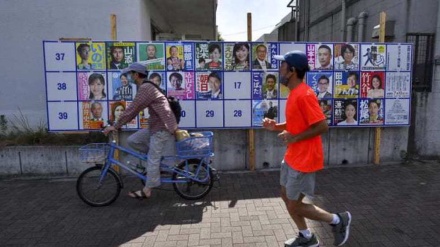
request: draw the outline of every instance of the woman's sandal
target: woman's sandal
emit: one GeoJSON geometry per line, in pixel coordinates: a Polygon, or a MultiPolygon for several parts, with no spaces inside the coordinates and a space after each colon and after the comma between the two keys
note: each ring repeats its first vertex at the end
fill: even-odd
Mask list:
{"type": "Polygon", "coordinates": [[[150,197],[148,196],[147,196],[143,190],[139,190],[141,191],[130,191],[129,196],[129,197],[141,200],[148,198],[150,197]]]}

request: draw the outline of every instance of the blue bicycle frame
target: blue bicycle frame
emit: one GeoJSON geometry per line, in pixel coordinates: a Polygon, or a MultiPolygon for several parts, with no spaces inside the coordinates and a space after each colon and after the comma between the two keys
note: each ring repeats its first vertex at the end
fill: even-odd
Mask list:
{"type": "MultiPolygon", "coordinates": [[[[209,165],[210,161],[210,157],[213,157],[213,152],[208,155],[200,156],[195,155],[182,157],[178,155],[174,156],[166,156],[162,157],[160,165],[160,170],[171,174],[176,173],[181,176],[189,179],[196,182],[203,183],[208,181],[210,177],[210,173],[209,170],[211,169],[209,165]],[[184,160],[185,164],[185,170],[180,169],[175,166],[172,166],[162,163],[167,160],[184,160]],[[188,172],[188,161],[197,159],[199,163],[195,172],[188,172]],[[206,169],[207,175],[202,179],[198,179],[199,174],[203,163],[206,163],[206,169]]],[[[132,156],[144,161],[148,160],[148,155],[144,154],[140,154],[130,149],[128,149],[118,145],[114,142],[111,143],[107,145],[111,146],[110,147],[105,164],[101,173],[99,182],[101,183],[112,165],[116,165],[120,167],[139,178],[146,181],[147,176],[134,170],[117,159],[114,158],[115,150],[118,150],[127,153],[132,156]]],[[[163,179],[161,176],[161,183],[184,183],[189,182],[186,180],[174,180],[168,177],[163,179]]]]}

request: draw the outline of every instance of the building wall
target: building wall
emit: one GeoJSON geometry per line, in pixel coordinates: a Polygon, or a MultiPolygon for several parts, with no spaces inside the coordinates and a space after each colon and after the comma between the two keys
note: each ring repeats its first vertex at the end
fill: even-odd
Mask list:
{"type": "MultiPolygon", "coordinates": [[[[359,42],[363,41],[367,42],[372,41],[371,34],[374,27],[379,24],[379,15],[381,11],[385,11],[387,15],[387,20],[396,20],[394,41],[405,41],[407,32],[435,32],[436,22],[431,19],[436,18],[437,10],[437,0],[431,0],[422,1],[410,0],[346,0],[346,21],[351,17],[357,18],[361,12],[366,11],[368,16],[365,28],[365,40],[358,40],[356,35],[354,40],[359,42]]],[[[300,14],[301,40],[307,40],[305,29],[309,27],[308,41],[341,41],[341,36],[340,32],[341,26],[341,12],[342,0],[306,0],[308,1],[300,0],[300,14]]]]}
{"type": "Polygon", "coordinates": [[[150,19],[145,0],[131,0],[129,5],[126,1],[112,0],[77,0],[73,1],[43,0],[34,1],[22,0],[7,0],[0,3],[0,44],[2,44],[2,58],[0,62],[0,68],[2,68],[2,90],[0,90],[0,115],[6,115],[7,119],[13,119],[12,114],[19,115],[18,108],[28,119],[32,126],[39,125],[46,126],[46,97],[44,75],[44,66],[42,40],[57,40],[61,38],[90,38],[94,40],[111,40],[110,14],[117,14],[117,37],[121,40],[151,40],[150,19]],[[87,9],[95,11],[85,11],[87,9]]]}
{"type": "MultiPolygon", "coordinates": [[[[346,16],[345,23],[351,16],[358,20],[354,28],[354,42],[377,42],[378,40],[372,38],[373,27],[379,24],[379,15],[381,11],[385,11],[387,15],[387,20],[395,20],[394,36],[389,42],[406,42],[406,33],[435,33],[437,22],[438,1],[434,0],[421,1],[409,0],[346,0],[346,16]],[[365,23],[364,39],[358,39],[359,14],[363,11],[367,12],[368,16],[365,23]]],[[[381,160],[398,160],[405,155],[408,150],[408,143],[414,143],[416,154],[423,156],[436,156],[440,147],[440,118],[440,111],[436,106],[440,105],[439,89],[438,84],[440,77],[436,76],[433,83],[433,90],[429,93],[413,92],[413,106],[416,115],[411,127],[415,134],[409,139],[410,128],[384,128],[382,132],[381,145],[381,160]]],[[[342,0],[300,0],[300,41],[342,41],[341,32],[341,14],[342,0]]],[[[331,129],[328,136],[324,138],[324,148],[329,154],[326,160],[327,165],[336,165],[346,161],[350,163],[368,163],[372,161],[374,146],[374,128],[360,128],[358,129],[331,129]]]]}

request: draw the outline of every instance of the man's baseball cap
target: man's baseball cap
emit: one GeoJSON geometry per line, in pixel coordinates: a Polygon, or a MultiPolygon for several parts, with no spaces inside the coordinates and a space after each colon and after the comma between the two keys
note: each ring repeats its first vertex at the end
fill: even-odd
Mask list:
{"type": "Polygon", "coordinates": [[[139,63],[131,63],[127,68],[123,69],[121,73],[124,74],[126,74],[132,71],[148,76],[148,69],[147,71],[146,66],[139,63]]]}
{"type": "Polygon", "coordinates": [[[292,51],[288,52],[284,55],[275,55],[274,57],[276,60],[288,62],[286,63],[290,66],[288,67],[293,67],[299,70],[309,70],[309,67],[307,57],[305,53],[301,51],[297,50],[292,51]]]}

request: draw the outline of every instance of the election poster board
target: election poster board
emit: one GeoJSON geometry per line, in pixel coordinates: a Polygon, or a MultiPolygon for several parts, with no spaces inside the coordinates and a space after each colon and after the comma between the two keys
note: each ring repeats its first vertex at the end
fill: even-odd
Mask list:
{"type": "MultiPolygon", "coordinates": [[[[408,126],[410,122],[410,109],[412,80],[413,46],[408,43],[344,43],[320,42],[306,43],[284,42],[202,42],[100,41],[77,42],[71,41],[43,41],[48,127],[49,131],[68,131],[97,130],[109,122],[115,122],[134,100],[138,88],[129,75],[120,74],[122,70],[135,61],[145,65],[149,72],[148,79],[157,83],[167,95],[178,98],[182,106],[182,117],[179,127],[188,129],[199,128],[261,128],[263,118],[269,118],[281,122],[285,121],[286,106],[289,102],[289,89],[281,83],[279,70],[281,63],[274,59],[274,55],[284,54],[293,50],[303,51],[307,55],[310,71],[305,75],[304,82],[313,89],[328,124],[332,127],[367,127],[408,126]]],[[[122,128],[128,129],[148,128],[148,109],[144,109],[140,114],[122,128]]]]}

